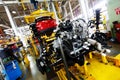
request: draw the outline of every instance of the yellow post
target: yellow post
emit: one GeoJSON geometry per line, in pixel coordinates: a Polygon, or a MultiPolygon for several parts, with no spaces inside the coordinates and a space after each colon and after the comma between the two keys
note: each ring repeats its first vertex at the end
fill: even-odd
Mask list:
{"type": "Polygon", "coordinates": [[[22,49],[21,52],[24,57],[26,53],[24,49],[22,49]]]}
{"type": "Polygon", "coordinates": [[[57,12],[59,18],[61,19],[62,17],[62,15],[61,15],[58,3],[58,1],[55,1],[55,5],[57,12]]]}
{"type": "Polygon", "coordinates": [[[86,75],[88,75],[88,71],[87,66],[88,61],[85,60],[84,65],[82,66],[78,66],[80,65],[76,63],[75,65],[79,71],[82,71],[80,72],[86,75]]]}
{"type": "Polygon", "coordinates": [[[88,71],[87,66],[88,61],[85,61],[84,66],[84,71],[85,75],[88,75],[88,71]]]}
{"type": "Polygon", "coordinates": [[[24,58],[24,60],[26,67],[29,67],[30,62],[29,61],[27,57],[27,55],[25,55],[24,58]]]}
{"type": "Polygon", "coordinates": [[[67,77],[65,75],[63,70],[61,68],[60,72],[61,76],[63,79],[63,80],[67,80],[67,77]]]}
{"type": "Polygon", "coordinates": [[[32,49],[29,47],[28,46],[28,50],[31,55],[33,55],[32,49]]]}
{"type": "Polygon", "coordinates": [[[47,4],[46,0],[44,0],[45,6],[45,8],[48,8],[48,4],[47,4]]]}
{"type": "Polygon", "coordinates": [[[24,4],[23,1],[24,0],[22,0],[20,1],[24,10],[26,10],[27,9],[24,4]]]}
{"type": "Polygon", "coordinates": [[[115,57],[114,61],[116,66],[120,66],[120,54],[119,54],[116,56],[115,57]]]}
{"type": "Polygon", "coordinates": [[[59,80],[62,80],[60,75],[59,71],[55,72],[57,73],[59,80]]]}
{"type": "Polygon", "coordinates": [[[89,58],[92,59],[93,57],[92,56],[92,52],[89,52],[89,58]]]}
{"type": "Polygon", "coordinates": [[[26,67],[29,67],[29,60],[28,60],[26,51],[23,49],[22,48],[21,52],[23,56],[23,59],[25,63],[26,67]]]}
{"type": "Polygon", "coordinates": [[[64,80],[60,69],[59,72],[59,73],[62,80],[64,80]]]}
{"type": "Polygon", "coordinates": [[[101,54],[102,60],[103,63],[108,63],[107,59],[106,58],[106,54],[103,53],[101,54]]]}
{"type": "Polygon", "coordinates": [[[36,45],[35,45],[33,40],[31,36],[30,40],[34,50],[37,57],[39,55],[36,45]]]}
{"type": "Polygon", "coordinates": [[[88,75],[88,71],[87,66],[88,60],[87,62],[86,58],[84,54],[84,65],[83,66],[85,75],[88,75]]]}
{"type": "Polygon", "coordinates": [[[78,63],[75,63],[75,67],[80,71],[81,71],[81,69],[78,63]]]}

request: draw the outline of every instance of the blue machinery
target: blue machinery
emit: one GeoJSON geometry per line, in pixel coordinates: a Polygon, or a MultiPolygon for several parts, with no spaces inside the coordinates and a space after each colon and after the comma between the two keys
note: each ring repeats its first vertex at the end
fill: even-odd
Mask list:
{"type": "Polygon", "coordinates": [[[21,71],[17,61],[16,60],[10,61],[5,64],[3,63],[1,57],[0,60],[0,80],[15,80],[21,77],[22,75],[22,71],[21,71]]]}

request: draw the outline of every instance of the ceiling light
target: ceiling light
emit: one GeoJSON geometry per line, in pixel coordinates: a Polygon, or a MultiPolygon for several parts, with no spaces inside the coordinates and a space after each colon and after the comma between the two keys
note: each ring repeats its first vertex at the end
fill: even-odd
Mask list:
{"type": "Polygon", "coordinates": [[[12,11],[13,14],[16,14],[16,11],[12,11]]]}
{"type": "Polygon", "coordinates": [[[21,22],[24,22],[24,20],[21,20],[21,22]]]}

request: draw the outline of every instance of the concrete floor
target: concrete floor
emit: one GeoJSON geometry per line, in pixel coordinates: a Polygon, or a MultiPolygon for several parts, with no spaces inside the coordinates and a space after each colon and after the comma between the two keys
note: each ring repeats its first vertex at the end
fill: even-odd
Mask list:
{"type": "MultiPolygon", "coordinates": [[[[22,64],[21,68],[23,72],[23,76],[24,80],[51,80],[51,79],[47,79],[46,76],[47,75],[42,75],[39,70],[38,70],[36,65],[35,58],[29,55],[28,54],[28,58],[30,62],[30,68],[28,69],[26,68],[24,63],[22,61],[21,66],[22,64]]],[[[111,44],[112,46],[111,51],[112,52],[106,55],[110,56],[115,56],[119,54],[120,52],[120,43],[114,43],[108,42],[110,46],[111,44]]],[[[58,78],[54,78],[56,79],[52,79],[52,80],[58,80],[58,78]]]]}
{"type": "Polygon", "coordinates": [[[120,54],[120,43],[115,42],[117,43],[115,43],[109,42],[107,43],[113,47],[111,49],[110,47],[111,53],[107,54],[109,56],[113,56],[114,57],[119,54],[120,54]]]}
{"type": "Polygon", "coordinates": [[[21,68],[23,72],[23,80],[47,80],[46,75],[42,75],[38,69],[36,65],[36,63],[34,57],[33,57],[29,55],[28,54],[28,58],[30,62],[30,66],[29,69],[27,68],[26,67],[24,63],[25,62],[21,62],[20,66],[21,64],[21,68]]]}

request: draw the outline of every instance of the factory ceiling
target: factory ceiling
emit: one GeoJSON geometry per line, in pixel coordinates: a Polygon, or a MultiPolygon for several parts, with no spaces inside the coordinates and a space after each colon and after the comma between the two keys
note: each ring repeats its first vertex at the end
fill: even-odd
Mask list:
{"type": "MultiPolygon", "coordinates": [[[[33,10],[34,12],[34,8],[33,4],[30,3],[30,0],[23,0],[24,2],[24,3],[26,10],[24,10],[21,3],[16,3],[21,0],[2,0],[5,4],[7,4],[8,7],[10,11],[13,18],[13,19],[18,27],[21,26],[25,25],[26,23],[24,20],[24,18],[14,18],[20,16],[29,15],[33,10]]],[[[1,0],[0,0],[0,24],[3,24],[10,27],[11,26],[7,15],[4,7],[2,4],[1,0]]],[[[37,0],[39,2],[38,5],[38,6],[42,6],[40,5],[46,3],[44,2],[45,0],[37,0]]],[[[56,0],[47,0],[45,1],[58,1],[56,0]]],[[[5,28],[6,30],[6,27],[1,27],[4,29],[5,28]]],[[[65,3],[65,1],[62,2],[65,3]]]]}
{"type": "MultiPolygon", "coordinates": [[[[23,26],[27,23],[25,22],[23,17],[21,18],[14,18],[17,17],[27,15],[29,15],[33,10],[34,12],[34,8],[33,4],[30,3],[30,0],[23,0],[24,2],[24,3],[26,10],[24,10],[21,3],[16,3],[16,1],[20,1],[21,0],[2,0],[5,4],[6,3],[10,11],[14,21],[16,23],[17,27],[22,26],[23,26]],[[12,3],[11,1],[12,1],[14,2],[12,3]]],[[[0,0],[0,24],[4,24],[5,25],[11,27],[9,20],[4,7],[1,2],[1,0],[0,0]]],[[[45,0],[48,1],[61,1],[63,5],[64,5],[66,1],[69,1],[67,0],[45,0]]],[[[40,5],[45,3],[44,0],[36,0],[39,2],[38,5],[38,6],[42,6],[40,5]]],[[[2,26],[3,29],[9,28],[7,27],[2,26]]],[[[76,4],[72,4],[73,6],[76,4]]],[[[72,0],[75,1],[77,0],[72,0]]]]}
{"type": "MultiPolygon", "coordinates": [[[[31,11],[35,10],[34,9],[32,5],[33,4],[28,3],[24,3],[26,10],[24,10],[21,4],[11,4],[7,5],[10,11],[13,18],[13,19],[18,27],[23,25],[26,24],[24,20],[24,18],[20,18],[14,19],[14,17],[20,16],[29,15],[31,11]]],[[[10,26],[10,23],[7,15],[5,9],[1,4],[0,7],[0,24],[4,24],[5,25],[10,26]]]]}

